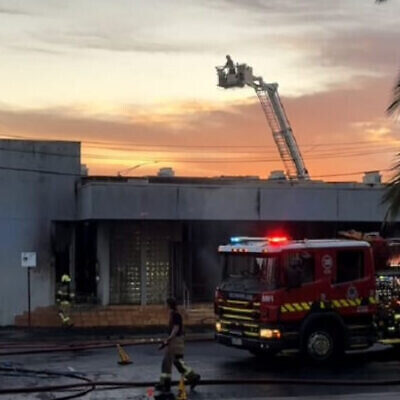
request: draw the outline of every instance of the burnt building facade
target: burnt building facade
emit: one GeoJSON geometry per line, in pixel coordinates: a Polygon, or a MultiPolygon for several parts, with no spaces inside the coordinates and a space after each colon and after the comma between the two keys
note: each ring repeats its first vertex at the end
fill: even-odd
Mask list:
{"type": "Polygon", "coordinates": [[[0,211],[2,217],[0,251],[0,268],[3,278],[0,283],[0,325],[13,325],[15,316],[27,310],[27,273],[21,266],[21,254],[28,251],[37,254],[37,265],[31,273],[32,309],[54,305],[57,282],[64,273],[71,275],[77,303],[97,305],[142,305],[161,304],[169,294],[175,295],[181,302],[210,302],[222,273],[217,250],[218,245],[228,242],[231,236],[263,236],[278,231],[296,239],[309,238],[333,238],[341,229],[357,229],[363,231],[379,231],[385,212],[381,200],[384,189],[382,184],[268,181],[255,179],[148,177],[138,178],[81,176],[80,144],[67,142],[1,140],[4,167],[0,172],[4,193],[2,197],[0,211]]]}

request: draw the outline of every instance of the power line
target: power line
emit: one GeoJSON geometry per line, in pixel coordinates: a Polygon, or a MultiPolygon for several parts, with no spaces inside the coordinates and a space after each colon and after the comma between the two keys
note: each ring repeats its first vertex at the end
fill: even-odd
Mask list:
{"type": "Polygon", "coordinates": [[[45,170],[29,168],[11,167],[4,166],[0,166],[0,170],[6,170],[20,172],[26,172],[35,173],[46,174],[57,175],[66,176],[83,177],[87,175],[80,174],[67,172],[50,170],[45,170]]]}
{"type": "Polygon", "coordinates": [[[35,154],[53,156],[61,157],[76,158],[80,158],[80,155],[72,154],[60,153],[52,152],[37,150],[31,150],[19,149],[0,147],[0,151],[11,152],[22,153],[31,154],[35,154]]]}
{"type": "MultiPolygon", "coordinates": [[[[74,155],[62,153],[58,153],[38,150],[38,151],[31,150],[17,149],[13,149],[2,147],[0,147],[0,150],[8,151],[12,152],[31,153],[43,154],[46,155],[77,158],[79,155],[74,155]]],[[[318,154],[324,155],[339,155],[349,153],[350,155],[358,153],[352,153],[352,149],[348,148],[345,148],[340,151],[335,149],[330,148],[325,150],[319,151],[318,154]]],[[[120,156],[106,155],[97,154],[83,153],[80,155],[88,158],[120,159],[124,158],[120,156]]],[[[246,150],[243,150],[238,152],[231,152],[231,154],[257,154],[259,153],[264,154],[268,153],[272,154],[276,154],[276,151],[271,152],[267,152],[260,150],[255,152],[246,150]]],[[[382,144],[375,147],[371,154],[375,153],[378,150],[382,150],[387,149],[393,152],[393,146],[387,147],[387,144],[382,144]]],[[[125,147],[117,147],[125,152],[146,152],[149,150],[143,149],[128,149],[125,147]]],[[[247,148],[246,146],[238,147],[240,146],[235,146],[231,148],[238,148],[242,149],[247,148]]],[[[166,150],[160,151],[157,152],[177,152],[172,150],[166,150]]],[[[156,147],[160,145],[145,145],[150,147],[156,147]]],[[[354,150],[363,150],[357,146],[354,150]]]]}
{"type": "MultiPolygon", "coordinates": [[[[127,142],[123,142],[125,146],[147,147],[168,148],[234,148],[267,148],[276,149],[276,145],[245,145],[237,144],[239,145],[217,144],[211,145],[179,144],[164,144],[160,143],[156,144],[143,143],[127,142]]],[[[334,142],[312,143],[300,143],[302,148],[305,147],[315,147],[328,146],[332,147],[339,146],[349,146],[358,147],[361,145],[366,145],[370,146],[374,144],[383,143],[379,140],[375,140],[373,141],[347,142],[334,142]]],[[[100,145],[107,146],[111,145],[115,143],[121,145],[121,142],[96,142],[100,145]]],[[[82,143],[94,144],[92,142],[83,140],[82,143]]],[[[115,147],[118,149],[121,147],[115,147]]],[[[399,145],[400,147],[400,140],[399,145]]]]}
{"type": "MultiPolygon", "coordinates": [[[[335,151],[333,148],[320,151],[311,156],[307,157],[307,160],[314,160],[334,158],[359,157],[375,154],[384,153],[391,153],[395,152],[393,147],[382,146],[373,148],[375,149],[370,151],[356,147],[358,151],[348,148],[346,148],[341,151],[335,151]]],[[[211,164],[226,163],[257,163],[280,162],[280,158],[258,159],[247,158],[245,159],[229,158],[209,159],[181,159],[177,158],[169,159],[159,159],[158,157],[157,161],[151,160],[142,160],[146,163],[196,163],[207,163],[211,164]]],[[[81,155],[76,155],[37,150],[13,149],[0,147],[0,150],[5,151],[24,153],[45,155],[61,157],[77,158],[81,155]]],[[[80,177],[84,175],[59,171],[42,170],[38,169],[5,167],[4,165],[0,169],[5,170],[25,172],[33,172],[46,174],[72,176],[80,177]]],[[[131,157],[118,156],[98,154],[88,154],[82,153],[83,158],[102,159],[111,159],[116,160],[131,159],[131,157]]],[[[351,172],[323,175],[314,175],[313,178],[335,177],[357,175],[364,173],[366,171],[351,172]]],[[[242,151],[244,152],[234,152],[238,154],[251,154],[256,152],[242,151]]],[[[124,149],[125,152],[145,151],[144,149],[128,150],[124,149]]],[[[348,142],[345,144],[356,143],[360,142],[348,142]]],[[[384,169],[382,171],[389,171],[392,169],[384,169]]]]}
{"type": "MultiPolygon", "coordinates": [[[[393,153],[395,150],[391,147],[382,146],[370,151],[366,151],[362,149],[359,151],[350,150],[336,151],[335,150],[329,151],[329,150],[306,157],[307,160],[312,160],[347,157],[356,157],[374,154],[385,153],[393,153]]],[[[79,155],[41,151],[0,147],[0,151],[12,152],[28,154],[37,154],[61,157],[76,158],[102,159],[123,160],[125,159],[130,160],[132,156],[113,155],[97,154],[83,153],[79,155]]],[[[239,160],[234,158],[230,159],[225,159],[221,158],[217,159],[204,159],[192,160],[173,158],[175,159],[163,159],[157,158],[161,161],[168,162],[247,162],[278,162],[282,160],[280,158],[262,159],[250,159],[250,158],[239,160]]],[[[242,151],[244,152],[233,152],[229,154],[264,154],[264,152],[257,152],[257,153],[242,151]]],[[[138,150],[125,150],[125,152],[130,152],[134,153],[138,150]]],[[[142,149],[137,152],[144,152],[142,149]]]]}
{"type": "MultiPolygon", "coordinates": [[[[77,140],[74,140],[86,144],[109,146],[115,144],[122,146],[121,148],[126,148],[126,146],[146,147],[155,148],[206,148],[271,148],[275,149],[277,147],[273,145],[231,145],[227,144],[215,145],[206,145],[184,144],[175,144],[167,143],[169,144],[159,143],[155,144],[131,142],[127,141],[122,142],[120,141],[96,141],[75,139],[77,140]]],[[[301,143],[301,147],[306,147],[308,146],[313,147],[328,146],[371,145],[375,143],[381,143],[380,139],[379,140],[363,141],[341,142],[306,143],[301,143]]],[[[48,139],[41,139],[36,137],[19,135],[12,135],[4,134],[9,138],[13,138],[31,140],[50,140],[48,139]]],[[[58,142],[63,140],[54,140],[58,142]]]]}
{"type": "MultiPolygon", "coordinates": [[[[179,153],[184,150],[162,149],[154,149],[139,148],[135,149],[123,147],[119,149],[121,150],[113,148],[117,151],[128,152],[135,152],[139,153],[144,152],[150,152],[150,151],[158,153],[179,153]]],[[[240,148],[238,147],[239,151],[224,149],[223,153],[234,154],[277,154],[277,150],[270,151],[260,150],[246,150],[246,147],[240,148]]],[[[337,152],[346,153],[359,150],[363,150],[363,148],[357,147],[352,148],[348,148],[338,149],[332,148],[326,149],[322,149],[317,152],[313,152],[316,154],[323,154],[337,152]]],[[[393,150],[393,146],[388,147],[387,143],[374,147],[375,150],[388,149],[393,150]]],[[[191,153],[201,152],[205,149],[199,149],[195,148],[190,150],[191,153]]],[[[209,150],[208,149],[208,153],[221,153],[221,149],[209,150]]],[[[83,156],[92,156],[92,153],[82,153],[83,156]]],[[[305,154],[310,154],[310,152],[306,150],[305,154]]]]}
{"type": "MultiPolygon", "coordinates": [[[[195,159],[181,158],[163,158],[157,157],[157,162],[182,163],[230,163],[260,163],[279,162],[283,161],[279,158],[232,158],[217,158],[213,159],[209,158],[199,158],[195,159]]],[[[336,153],[323,154],[320,156],[315,156],[307,157],[306,160],[321,160],[338,158],[359,157],[367,156],[375,154],[392,153],[396,152],[392,149],[385,149],[380,151],[379,150],[371,151],[360,152],[344,153],[336,153]]],[[[104,158],[116,160],[122,160],[127,158],[124,158],[116,156],[108,156],[94,155],[89,158],[100,159],[104,159],[104,158]]],[[[155,160],[147,159],[142,161],[149,161],[155,162],[155,160]]]]}

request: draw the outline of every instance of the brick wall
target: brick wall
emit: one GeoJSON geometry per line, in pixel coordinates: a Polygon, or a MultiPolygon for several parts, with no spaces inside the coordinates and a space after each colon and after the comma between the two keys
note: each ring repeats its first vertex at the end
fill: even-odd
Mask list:
{"type": "MultiPolygon", "coordinates": [[[[165,306],[152,306],[134,306],[78,307],[73,307],[70,314],[72,320],[75,328],[95,328],[108,327],[141,328],[163,326],[167,324],[168,315],[165,306]]],[[[187,309],[181,309],[184,318],[185,326],[210,326],[214,324],[213,304],[199,304],[187,309]]],[[[57,308],[53,306],[51,307],[40,307],[31,312],[31,327],[52,328],[61,327],[61,322],[57,312],[57,308]]],[[[15,326],[20,327],[28,327],[28,314],[26,313],[15,317],[15,326]]]]}

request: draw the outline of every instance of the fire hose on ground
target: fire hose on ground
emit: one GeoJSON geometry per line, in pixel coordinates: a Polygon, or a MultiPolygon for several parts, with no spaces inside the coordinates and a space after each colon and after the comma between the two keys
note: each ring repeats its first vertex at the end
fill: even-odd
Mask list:
{"type": "MultiPolygon", "coordinates": [[[[154,387],[156,382],[152,381],[140,381],[136,382],[115,380],[109,381],[102,380],[96,381],[76,373],[67,373],[44,370],[38,370],[15,367],[0,366],[0,371],[10,374],[32,374],[36,376],[44,375],[48,377],[60,377],[80,380],[82,382],[76,383],[68,383],[56,385],[49,385],[29,387],[0,388],[0,395],[9,395],[35,393],[56,392],[68,391],[73,390],[78,392],[61,397],[54,398],[57,400],[66,400],[81,397],[95,390],[110,390],[154,387]]],[[[203,379],[199,384],[200,386],[235,385],[294,385],[333,386],[331,385],[368,387],[379,386],[400,386],[400,379],[368,380],[345,380],[282,378],[252,379],[232,379],[203,379]]],[[[35,345],[22,345],[19,349],[17,344],[10,346],[14,349],[5,353],[0,350],[0,355],[18,355],[42,353],[72,351],[115,347],[118,342],[126,346],[146,345],[159,343],[163,340],[159,338],[139,338],[132,340],[123,340],[116,342],[98,342],[87,344],[80,343],[69,345],[64,345],[54,344],[43,348],[41,344],[35,345]]],[[[197,337],[193,336],[189,341],[208,341],[213,339],[207,337],[197,337]]],[[[179,382],[173,382],[172,385],[178,385],[179,382]]]]}
{"type": "Polygon", "coordinates": [[[48,377],[67,378],[84,381],[77,384],[51,385],[31,387],[23,387],[0,389],[0,395],[12,394],[36,393],[41,392],[51,392],[65,390],[75,389],[79,391],[69,395],[61,397],[57,397],[56,400],[67,400],[81,397],[96,389],[96,384],[90,379],[79,374],[64,372],[58,372],[46,370],[37,370],[15,367],[0,367],[0,371],[16,374],[27,374],[39,376],[43,375],[48,377]]]}
{"type": "MultiPolygon", "coordinates": [[[[81,380],[84,382],[66,384],[29,387],[4,388],[0,389],[0,395],[21,394],[45,392],[54,392],[70,390],[79,390],[79,392],[74,394],[62,397],[58,397],[57,400],[63,400],[75,398],[83,396],[92,391],[102,387],[108,390],[142,388],[154,387],[156,382],[152,381],[141,381],[135,382],[114,380],[110,381],[95,381],[81,375],[70,373],[64,373],[42,370],[34,370],[22,368],[6,367],[0,367],[0,371],[37,374],[46,374],[50,376],[64,377],[81,380]]],[[[345,386],[358,386],[362,387],[385,386],[389,385],[394,386],[400,386],[400,379],[390,380],[386,379],[380,380],[340,380],[320,379],[274,378],[252,379],[204,379],[199,384],[200,386],[235,385],[295,385],[330,386],[334,385],[345,386]]],[[[176,381],[171,385],[177,385],[180,383],[176,381]]]]}
{"type": "MultiPolygon", "coordinates": [[[[0,344],[0,356],[22,355],[70,351],[78,351],[94,349],[112,348],[119,344],[125,346],[151,345],[162,343],[163,339],[159,338],[137,338],[139,339],[101,342],[81,344],[83,343],[75,344],[61,345],[57,344],[43,347],[40,344],[36,345],[23,345],[20,347],[17,345],[10,346],[0,344]],[[2,349],[9,349],[11,347],[14,349],[7,351],[2,351],[2,349]]],[[[195,337],[185,339],[188,342],[213,341],[212,337],[195,337]]]]}

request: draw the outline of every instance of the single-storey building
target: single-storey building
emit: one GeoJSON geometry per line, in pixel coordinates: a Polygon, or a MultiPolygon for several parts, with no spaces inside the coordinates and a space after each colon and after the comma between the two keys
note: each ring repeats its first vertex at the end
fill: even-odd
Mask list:
{"type": "Polygon", "coordinates": [[[86,176],[81,172],[80,142],[0,140],[0,178],[3,190],[0,199],[0,214],[2,222],[0,228],[0,326],[13,325],[16,318],[28,310],[28,276],[23,257],[36,257],[35,267],[30,269],[31,310],[54,306],[57,283],[63,274],[68,273],[72,278],[72,287],[76,295],[76,304],[104,307],[116,305],[144,306],[162,304],[169,293],[186,303],[210,302],[222,273],[216,247],[228,241],[232,235],[261,236],[279,230],[294,238],[332,238],[342,229],[356,229],[364,231],[378,231],[386,211],[381,202],[384,185],[377,183],[327,183],[319,181],[301,182],[279,181],[248,178],[121,177],[86,176]]]}

